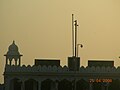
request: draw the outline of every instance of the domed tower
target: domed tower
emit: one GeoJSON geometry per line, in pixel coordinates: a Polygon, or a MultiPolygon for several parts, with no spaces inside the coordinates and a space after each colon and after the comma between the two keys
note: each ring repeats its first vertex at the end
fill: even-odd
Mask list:
{"type": "Polygon", "coordinates": [[[15,60],[15,64],[16,66],[20,66],[21,62],[21,56],[24,56],[20,54],[18,50],[18,46],[14,43],[16,42],[14,40],[13,43],[9,46],[7,54],[3,55],[6,56],[6,65],[12,65],[13,64],[12,61],[15,60]]]}

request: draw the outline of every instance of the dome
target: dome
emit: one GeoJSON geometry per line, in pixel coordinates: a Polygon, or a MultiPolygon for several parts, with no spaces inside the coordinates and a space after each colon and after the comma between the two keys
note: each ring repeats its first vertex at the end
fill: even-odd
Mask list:
{"type": "Polygon", "coordinates": [[[13,43],[9,46],[8,50],[11,51],[18,51],[18,47],[15,43],[15,41],[13,41],[13,43]]]}
{"type": "Polygon", "coordinates": [[[14,40],[13,43],[9,46],[7,54],[5,54],[5,56],[8,55],[16,56],[17,54],[19,57],[20,54],[18,50],[18,46],[14,43],[16,42],[14,40]]]}
{"type": "Polygon", "coordinates": [[[21,54],[17,51],[9,51],[8,50],[7,55],[19,55],[21,54]]]}

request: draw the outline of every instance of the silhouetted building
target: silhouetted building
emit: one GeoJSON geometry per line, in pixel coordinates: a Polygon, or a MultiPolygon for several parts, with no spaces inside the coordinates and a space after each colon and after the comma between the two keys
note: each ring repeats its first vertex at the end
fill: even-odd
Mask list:
{"type": "Polygon", "coordinates": [[[3,55],[6,56],[6,65],[12,65],[13,63],[14,62],[16,63],[13,64],[17,65],[19,65],[20,67],[21,63],[21,56],[23,56],[19,53],[17,45],[15,45],[15,41],[13,41],[13,43],[9,46],[7,54],[3,55]]]}
{"type": "Polygon", "coordinates": [[[0,84],[0,90],[4,90],[4,84],[0,84]]]}
{"type": "Polygon", "coordinates": [[[104,60],[88,60],[88,66],[90,67],[94,66],[95,67],[99,67],[97,66],[102,67],[114,67],[114,61],[112,61],[106,60],[108,61],[104,60]]]}
{"type": "Polygon", "coordinates": [[[52,59],[35,59],[35,65],[39,66],[37,65],[44,66],[58,66],[56,67],[60,66],[60,60],[52,59]]]}
{"type": "Polygon", "coordinates": [[[114,62],[112,61],[88,61],[88,66],[86,67],[80,66],[80,57],[68,57],[68,67],[66,66],[60,66],[60,60],[42,59],[36,59],[35,61],[35,65],[31,66],[30,65],[26,66],[25,65],[21,65],[21,56],[22,56],[19,52],[18,46],[14,42],[9,46],[7,54],[5,54],[6,58],[6,64],[4,74],[4,78],[5,90],[120,90],[120,67],[115,68],[114,66],[114,62]]]}
{"type": "Polygon", "coordinates": [[[80,63],[80,57],[76,57],[72,56],[74,57],[68,57],[68,67],[70,71],[79,71],[80,63]]]}

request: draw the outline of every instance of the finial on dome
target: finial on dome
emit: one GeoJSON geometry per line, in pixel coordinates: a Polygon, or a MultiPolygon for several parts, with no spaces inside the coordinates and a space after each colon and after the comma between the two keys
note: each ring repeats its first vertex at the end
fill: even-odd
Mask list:
{"type": "Polygon", "coordinates": [[[15,41],[13,39],[13,44],[15,44],[15,41]]]}

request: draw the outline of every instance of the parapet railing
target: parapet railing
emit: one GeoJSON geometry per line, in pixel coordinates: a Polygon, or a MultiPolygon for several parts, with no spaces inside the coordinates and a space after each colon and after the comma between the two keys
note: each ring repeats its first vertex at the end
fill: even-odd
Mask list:
{"type": "MultiPolygon", "coordinates": [[[[21,65],[23,66],[18,66],[12,65],[14,66],[6,65],[5,70],[5,72],[57,72],[55,73],[59,72],[63,73],[62,72],[66,73],[64,72],[68,73],[72,72],[71,73],[75,71],[69,71],[69,68],[66,66],[62,66],[64,67],[60,66],[59,67],[55,66],[39,66],[41,65],[37,66],[33,65],[34,66],[27,65],[29,66],[21,65]]],[[[83,67],[83,66],[78,69],[80,70],[75,72],[80,73],[120,73],[120,67],[115,68],[117,67],[83,67]]]]}

